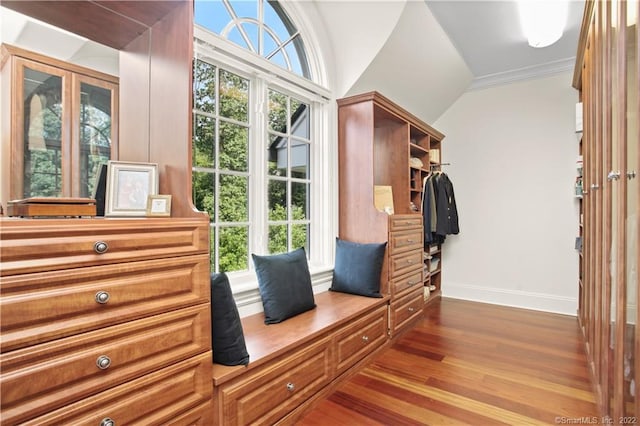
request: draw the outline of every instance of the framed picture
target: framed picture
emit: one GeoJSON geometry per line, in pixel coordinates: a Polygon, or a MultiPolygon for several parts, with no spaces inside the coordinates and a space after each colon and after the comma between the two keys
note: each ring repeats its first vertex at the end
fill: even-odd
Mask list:
{"type": "Polygon", "coordinates": [[[146,215],[149,216],[162,216],[166,217],[171,215],[171,195],[148,195],[146,215]]]}
{"type": "Polygon", "coordinates": [[[147,201],[149,195],[156,195],[158,192],[158,179],[157,164],[151,163],[142,163],[115,161],[108,161],[105,207],[105,216],[146,216],[147,212],[147,201]]]}

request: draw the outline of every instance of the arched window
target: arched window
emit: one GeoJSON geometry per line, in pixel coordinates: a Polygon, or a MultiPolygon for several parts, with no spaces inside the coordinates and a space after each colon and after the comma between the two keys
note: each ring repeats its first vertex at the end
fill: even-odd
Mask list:
{"type": "Polygon", "coordinates": [[[224,38],[284,68],[308,79],[312,79],[307,61],[305,47],[300,33],[277,1],[257,0],[245,1],[218,0],[214,1],[195,1],[195,22],[224,38]]]}
{"type": "Polygon", "coordinates": [[[195,0],[193,100],[193,197],[196,207],[210,214],[212,271],[231,273],[235,293],[257,288],[250,254],[275,254],[305,247],[311,271],[327,270],[330,263],[335,232],[328,226],[335,203],[331,198],[331,179],[328,175],[328,143],[329,91],[314,82],[314,58],[303,41],[303,35],[278,1],[254,0],[195,0]]]}

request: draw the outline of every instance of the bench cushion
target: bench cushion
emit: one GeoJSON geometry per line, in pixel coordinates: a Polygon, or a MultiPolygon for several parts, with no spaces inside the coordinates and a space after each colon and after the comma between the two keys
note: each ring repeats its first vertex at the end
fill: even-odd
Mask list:
{"type": "Polygon", "coordinates": [[[384,258],[387,243],[370,243],[366,244],[347,241],[336,238],[336,256],[332,284],[330,290],[335,291],[371,297],[382,297],[380,290],[380,276],[384,258]]]}
{"type": "Polygon", "coordinates": [[[305,250],[301,248],[288,253],[266,256],[252,255],[256,271],[263,307],[265,324],[272,324],[281,322],[291,317],[314,308],[315,304],[310,275],[305,250]]]}
{"type": "Polygon", "coordinates": [[[235,303],[227,276],[223,273],[215,274],[211,274],[210,284],[211,288],[211,325],[213,353],[213,362],[231,366],[240,365],[247,365],[249,362],[249,355],[246,348],[245,340],[242,325],[237,308],[235,303]]]}

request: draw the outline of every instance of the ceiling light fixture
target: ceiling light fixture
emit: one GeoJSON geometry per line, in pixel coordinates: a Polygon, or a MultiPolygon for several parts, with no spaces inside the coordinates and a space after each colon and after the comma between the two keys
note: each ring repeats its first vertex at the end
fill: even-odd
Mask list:
{"type": "Polygon", "coordinates": [[[520,17],[521,25],[531,47],[538,48],[546,47],[558,41],[562,35],[567,22],[568,14],[568,2],[564,0],[518,0],[518,5],[520,17]]]}

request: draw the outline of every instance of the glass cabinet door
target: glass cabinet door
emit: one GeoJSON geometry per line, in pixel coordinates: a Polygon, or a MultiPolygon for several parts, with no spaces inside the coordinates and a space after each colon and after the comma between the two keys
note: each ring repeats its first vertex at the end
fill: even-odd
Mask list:
{"type": "Polygon", "coordinates": [[[117,157],[115,141],[116,137],[113,123],[114,109],[117,104],[117,94],[115,87],[111,84],[87,77],[74,75],[74,92],[78,94],[73,98],[79,100],[78,108],[74,108],[74,113],[78,127],[77,143],[74,150],[77,157],[75,164],[74,171],[78,173],[77,177],[73,178],[74,188],[74,193],[81,197],[93,197],[95,178],[101,164],[105,164],[109,160],[117,157]]]}
{"type": "Polygon", "coordinates": [[[45,63],[39,58],[34,58],[25,51],[12,57],[12,79],[15,91],[11,103],[16,119],[12,122],[11,153],[12,163],[10,167],[9,199],[18,199],[34,197],[79,197],[90,198],[94,196],[93,189],[98,169],[109,160],[118,158],[117,142],[118,92],[117,78],[56,60],[45,63]]]}
{"type": "Polygon", "coordinates": [[[638,336],[637,323],[638,315],[637,311],[638,303],[638,218],[639,202],[638,198],[640,191],[637,174],[639,162],[639,155],[638,151],[639,139],[638,120],[639,116],[638,79],[638,0],[628,0],[626,4],[626,57],[627,67],[626,90],[627,99],[626,166],[620,177],[621,182],[626,188],[625,253],[626,321],[624,341],[623,402],[624,415],[629,418],[634,418],[638,415],[637,404],[637,392],[638,364],[637,355],[638,336]]]}
{"type": "Polygon", "coordinates": [[[56,68],[26,61],[20,61],[19,71],[22,90],[21,96],[22,102],[22,126],[18,126],[22,133],[21,144],[17,146],[18,157],[23,159],[22,179],[16,178],[14,182],[15,198],[42,197],[58,197],[71,188],[64,188],[63,177],[65,166],[63,162],[67,154],[64,149],[64,140],[68,138],[68,127],[64,126],[68,112],[68,93],[63,89],[69,77],[67,73],[56,68]]]}

